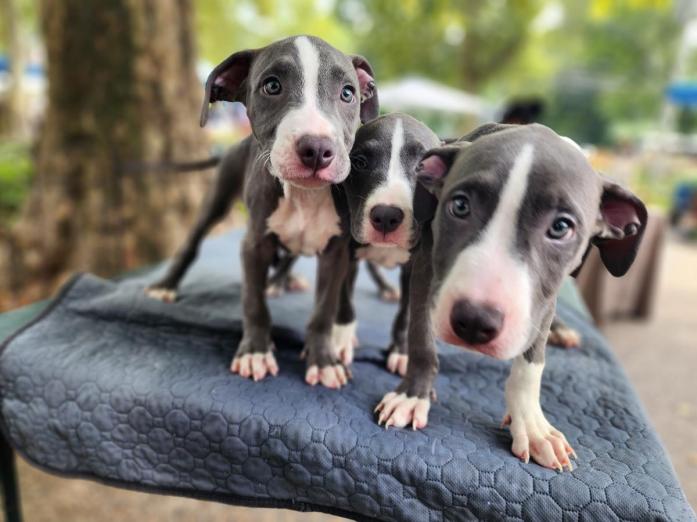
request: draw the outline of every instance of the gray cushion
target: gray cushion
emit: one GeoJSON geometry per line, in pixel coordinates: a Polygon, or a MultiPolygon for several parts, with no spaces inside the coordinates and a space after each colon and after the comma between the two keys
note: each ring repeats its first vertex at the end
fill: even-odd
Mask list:
{"type": "MultiPolygon", "coordinates": [[[[508,364],[441,346],[441,370],[436,384],[439,400],[432,407],[429,426],[421,432],[378,428],[371,411],[382,395],[400,381],[384,370],[382,349],[386,344],[395,306],[376,301],[374,289],[362,274],[356,296],[362,346],[353,368],[354,380],[341,392],[309,387],[303,383],[304,365],[297,358],[312,299],[310,294],[284,296],[271,302],[281,374],[257,383],[229,374],[228,367],[240,335],[239,233],[208,241],[176,304],[164,304],[144,297],[141,287],[153,274],[112,282],[87,275],[74,279],[40,318],[7,342],[0,354],[0,426],[14,446],[31,463],[69,477],[86,477],[123,487],[199,497],[240,504],[320,510],[365,520],[694,520],[669,461],[626,378],[604,340],[579,311],[562,303],[559,313],[585,336],[582,349],[566,351],[550,347],[542,388],[542,403],[550,421],[565,433],[579,455],[575,471],[560,473],[518,461],[510,452],[510,434],[499,426],[504,411],[503,390],[508,364]]],[[[298,269],[310,274],[314,262],[303,259],[298,269]]]]}

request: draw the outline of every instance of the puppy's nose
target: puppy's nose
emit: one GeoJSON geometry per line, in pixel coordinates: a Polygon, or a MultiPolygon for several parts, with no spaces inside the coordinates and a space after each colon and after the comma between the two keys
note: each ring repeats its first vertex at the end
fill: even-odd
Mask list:
{"type": "Polygon", "coordinates": [[[320,170],[329,166],[332,162],[335,156],[333,142],[329,138],[311,135],[304,135],[296,142],[296,152],[302,163],[313,171],[320,170]]]}
{"type": "Polygon", "coordinates": [[[376,230],[385,234],[392,232],[397,229],[404,219],[404,213],[399,207],[388,205],[377,205],[372,208],[369,215],[371,224],[376,230]]]}
{"type": "Polygon", "coordinates": [[[452,308],[450,316],[451,327],[456,335],[462,339],[468,344],[473,345],[479,345],[488,343],[497,337],[502,329],[504,317],[503,313],[499,310],[493,307],[481,304],[477,305],[466,299],[463,299],[456,302],[452,308]]]}

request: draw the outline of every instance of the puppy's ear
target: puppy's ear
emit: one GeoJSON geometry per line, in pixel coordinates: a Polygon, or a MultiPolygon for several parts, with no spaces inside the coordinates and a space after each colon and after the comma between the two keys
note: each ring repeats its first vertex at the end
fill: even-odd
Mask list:
{"type": "Polygon", "coordinates": [[[246,99],[246,82],[250,68],[257,51],[253,50],[244,50],[231,55],[213,69],[208,77],[205,86],[205,92],[201,111],[200,122],[201,127],[205,126],[208,116],[210,104],[219,101],[239,101],[244,103],[246,99]]]}
{"type": "Polygon", "coordinates": [[[376,118],[379,114],[379,103],[376,85],[372,68],[368,61],[364,57],[356,55],[351,57],[351,59],[357,74],[359,83],[360,115],[361,122],[366,123],[376,118]]]}
{"type": "Polygon", "coordinates": [[[617,277],[624,275],[628,270],[634,261],[646,227],[648,217],[646,207],[634,194],[614,183],[604,180],[596,230],[592,241],[600,251],[601,260],[611,274],[617,277]]]}
{"type": "Polygon", "coordinates": [[[455,142],[433,149],[426,152],[416,169],[416,185],[413,204],[415,218],[420,224],[429,221],[433,218],[438,202],[438,198],[446,177],[458,153],[470,143],[464,142],[455,142]]]}

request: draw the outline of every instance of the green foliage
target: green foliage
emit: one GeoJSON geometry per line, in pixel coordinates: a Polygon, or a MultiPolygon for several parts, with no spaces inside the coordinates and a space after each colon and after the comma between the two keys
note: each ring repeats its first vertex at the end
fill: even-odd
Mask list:
{"type": "Polygon", "coordinates": [[[28,146],[15,143],[2,142],[0,146],[0,223],[6,223],[17,214],[28,191],[33,173],[33,167],[28,146]]]}
{"type": "Polygon", "coordinates": [[[339,21],[334,15],[333,1],[301,0],[243,0],[232,2],[228,0],[197,0],[196,5],[196,25],[200,50],[203,58],[217,64],[234,51],[263,46],[277,39],[298,34],[310,34],[323,38],[336,46],[349,52],[354,50],[353,40],[348,27],[339,21]]]}

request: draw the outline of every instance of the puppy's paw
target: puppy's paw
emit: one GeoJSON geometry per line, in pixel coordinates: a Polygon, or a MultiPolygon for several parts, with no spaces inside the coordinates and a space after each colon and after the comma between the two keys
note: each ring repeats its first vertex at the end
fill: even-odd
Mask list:
{"type": "Polygon", "coordinates": [[[355,320],[351,323],[345,324],[334,324],[332,328],[332,347],[334,356],[340,360],[346,367],[352,363],[354,355],[354,350],[358,344],[358,340],[356,334],[357,324],[355,320]]]}
{"type": "Polygon", "coordinates": [[[554,322],[551,326],[547,342],[549,344],[565,348],[575,348],[580,346],[582,338],[579,332],[561,323],[554,322]]]}
{"type": "Polygon", "coordinates": [[[378,416],[378,424],[382,426],[383,422],[386,429],[391,426],[401,428],[411,425],[414,430],[426,427],[430,408],[430,402],[429,398],[409,397],[406,393],[390,392],[385,395],[374,411],[378,416]]]}
{"type": "Polygon", "coordinates": [[[394,348],[389,351],[389,352],[386,364],[387,369],[392,373],[398,374],[403,377],[406,375],[407,368],[408,364],[408,355],[405,354],[394,348]]]}
{"type": "Polygon", "coordinates": [[[561,471],[568,466],[569,471],[573,469],[570,457],[576,458],[576,454],[567,441],[564,435],[552,426],[546,419],[541,411],[533,412],[520,411],[516,414],[507,413],[502,423],[502,427],[508,425],[513,439],[512,448],[512,453],[527,464],[531,458],[538,464],[544,467],[561,471]]]}
{"type": "Polygon", "coordinates": [[[251,378],[255,381],[259,381],[265,378],[267,375],[276,376],[279,370],[277,362],[272,352],[271,351],[264,353],[245,353],[240,355],[236,355],[231,364],[230,370],[234,374],[238,374],[244,378],[251,378]]]}
{"type": "Polygon", "coordinates": [[[331,389],[339,389],[348,383],[351,376],[349,370],[342,364],[336,364],[327,366],[321,367],[317,365],[312,365],[307,368],[305,378],[306,383],[312,386],[319,384],[331,389]]]}
{"type": "Polygon", "coordinates": [[[308,280],[304,277],[297,274],[291,273],[288,277],[285,285],[285,289],[289,292],[299,293],[308,291],[310,287],[308,280]]]}
{"type": "Polygon", "coordinates": [[[379,295],[381,300],[387,302],[399,302],[401,295],[400,291],[396,287],[389,286],[382,290],[381,290],[379,295]]]}
{"type": "Polygon", "coordinates": [[[177,298],[177,291],[174,289],[170,289],[162,287],[152,286],[145,289],[145,294],[149,297],[163,302],[170,303],[175,302],[177,298]]]}
{"type": "Polygon", "coordinates": [[[265,294],[267,298],[278,298],[284,294],[284,289],[282,285],[275,283],[270,283],[266,289],[265,294]]]}

